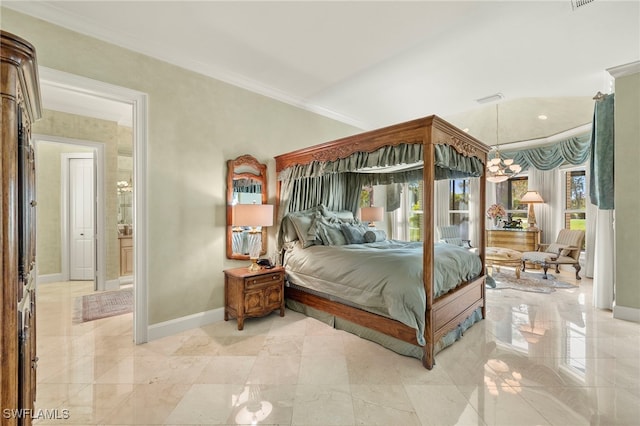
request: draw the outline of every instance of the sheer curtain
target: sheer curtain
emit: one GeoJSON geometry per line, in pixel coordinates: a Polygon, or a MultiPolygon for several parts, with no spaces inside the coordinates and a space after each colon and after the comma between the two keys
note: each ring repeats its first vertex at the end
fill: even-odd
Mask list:
{"type": "MultiPolygon", "coordinates": [[[[478,205],[480,201],[478,198],[480,193],[480,178],[469,178],[469,185],[469,238],[473,247],[478,247],[479,243],[480,233],[484,232],[484,223],[485,212],[480,212],[478,205]]],[[[495,190],[494,192],[494,200],[495,198],[495,190]]]]}
{"type": "Polygon", "coordinates": [[[446,179],[434,181],[434,228],[433,230],[434,240],[439,239],[438,226],[446,226],[450,224],[449,205],[450,180],[446,179]]]}
{"type": "Polygon", "coordinates": [[[538,191],[545,202],[533,205],[537,222],[536,226],[542,231],[541,240],[544,243],[551,243],[555,241],[559,231],[564,227],[560,212],[564,210],[562,192],[557,190],[560,188],[561,170],[558,168],[546,171],[530,168],[528,172],[528,189],[538,191]]]}

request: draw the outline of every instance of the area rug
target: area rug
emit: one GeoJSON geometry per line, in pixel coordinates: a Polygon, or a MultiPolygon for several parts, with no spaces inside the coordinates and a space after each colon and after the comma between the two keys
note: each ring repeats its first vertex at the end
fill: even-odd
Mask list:
{"type": "Polygon", "coordinates": [[[133,288],[122,289],[122,290],[103,292],[98,292],[76,298],[75,303],[73,321],[75,323],[81,323],[128,313],[133,312],[133,288]]]}
{"type": "Polygon", "coordinates": [[[575,285],[560,281],[551,274],[547,274],[549,279],[542,279],[542,273],[535,274],[535,273],[522,272],[519,279],[516,278],[515,273],[512,269],[506,269],[503,267],[500,272],[494,271],[492,277],[496,287],[492,286],[490,277],[487,277],[487,289],[511,289],[530,292],[543,293],[551,293],[559,289],[565,289],[578,288],[575,285]]]}

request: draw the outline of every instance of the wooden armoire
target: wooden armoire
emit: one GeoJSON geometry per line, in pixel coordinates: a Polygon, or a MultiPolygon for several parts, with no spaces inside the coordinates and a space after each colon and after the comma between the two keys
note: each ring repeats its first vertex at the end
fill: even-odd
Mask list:
{"type": "Polygon", "coordinates": [[[0,325],[1,329],[0,376],[1,425],[31,424],[36,392],[36,372],[37,367],[35,321],[36,310],[35,285],[35,173],[34,148],[31,139],[31,124],[41,116],[41,106],[35,49],[31,44],[17,36],[0,30],[0,50],[1,64],[0,73],[1,109],[0,180],[2,190],[1,216],[2,226],[0,231],[2,264],[2,285],[0,293],[0,325]]]}

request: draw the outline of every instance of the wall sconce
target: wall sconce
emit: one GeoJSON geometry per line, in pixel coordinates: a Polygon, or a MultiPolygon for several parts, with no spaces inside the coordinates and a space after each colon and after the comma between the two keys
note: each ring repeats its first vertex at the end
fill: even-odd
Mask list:
{"type": "Polygon", "coordinates": [[[527,221],[529,225],[529,230],[535,230],[539,229],[535,226],[536,222],[536,219],[534,210],[533,205],[537,203],[544,203],[543,199],[537,191],[527,191],[520,201],[521,205],[522,204],[528,203],[528,216],[527,221]]]}
{"type": "Polygon", "coordinates": [[[382,221],[383,219],[384,210],[383,207],[377,207],[372,206],[368,207],[362,207],[360,212],[361,220],[364,222],[369,222],[369,227],[375,227],[374,222],[382,221]]]}
{"type": "Polygon", "coordinates": [[[249,255],[251,263],[248,269],[253,272],[260,270],[260,266],[256,265],[262,248],[262,227],[273,226],[273,205],[263,204],[238,204],[233,206],[233,226],[251,227],[248,235],[249,255]]]}

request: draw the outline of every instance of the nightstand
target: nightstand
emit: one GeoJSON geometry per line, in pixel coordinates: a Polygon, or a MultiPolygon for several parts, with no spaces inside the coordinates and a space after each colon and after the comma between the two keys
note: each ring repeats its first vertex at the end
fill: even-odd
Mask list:
{"type": "Polygon", "coordinates": [[[255,272],[250,272],[247,267],[224,270],[225,278],[225,305],[224,320],[235,317],[238,323],[238,330],[242,330],[244,325],[244,319],[248,317],[257,317],[264,316],[276,310],[280,309],[280,316],[284,317],[284,267],[275,267],[271,269],[265,269],[255,272]]]}

